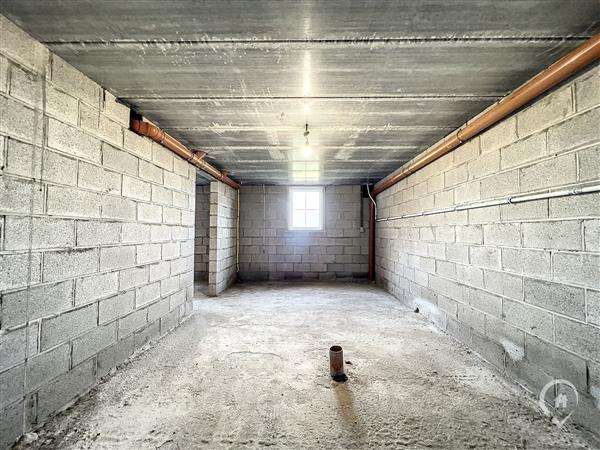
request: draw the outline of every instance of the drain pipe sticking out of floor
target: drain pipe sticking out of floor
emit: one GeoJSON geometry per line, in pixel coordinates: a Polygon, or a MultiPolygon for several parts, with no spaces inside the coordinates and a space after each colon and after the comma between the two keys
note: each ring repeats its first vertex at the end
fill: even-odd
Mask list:
{"type": "Polygon", "coordinates": [[[344,370],[344,364],[343,351],[342,347],[338,345],[335,345],[329,348],[330,370],[330,374],[333,380],[339,382],[344,382],[348,380],[344,370]]]}
{"type": "Polygon", "coordinates": [[[201,151],[193,152],[163,130],[152,123],[143,120],[142,116],[132,111],[130,122],[130,129],[137,134],[147,137],[160,144],[219,181],[239,191],[240,185],[228,177],[226,170],[222,172],[207,162],[203,160],[206,153],[201,151]]]}
{"type": "MultiPolygon", "coordinates": [[[[596,34],[580,46],[544,70],[507,96],[433,147],[430,151],[404,166],[387,178],[383,179],[380,185],[375,187],[372,193],[373,198],[419,170],[470,140],[557,85],[596,61],[600,59],[600,34],[596,34]]],[[[370,216],[368,273],[370,282],[375,280],[375,206],[372,202],[370,210],[370,216]]]]}

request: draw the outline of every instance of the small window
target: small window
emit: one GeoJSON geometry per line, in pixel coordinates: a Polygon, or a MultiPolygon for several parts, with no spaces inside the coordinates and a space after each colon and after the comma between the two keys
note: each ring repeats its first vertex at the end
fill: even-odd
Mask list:
{"type": "Polygon", "coordinates": [[[295,188],[290,188],[290,197],[289,201],[290,205],[289,230],[318,230],[322,229],[322,207],[323,203],[322,199],[323,193],[322,188],[318,187],[299,187],[295,188]]]}

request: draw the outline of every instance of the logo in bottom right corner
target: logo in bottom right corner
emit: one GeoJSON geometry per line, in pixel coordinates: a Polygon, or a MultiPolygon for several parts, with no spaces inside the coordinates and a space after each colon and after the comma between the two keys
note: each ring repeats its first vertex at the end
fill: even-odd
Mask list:
{"type": "Polygon", "coordinates": [[[540,392],[539,401],[539,405],[543,412],[552,418],[552,422],[560,428],[567,422],[577,408],[579,401],[579,395],[577,390],[573,384],[567,380],[561,379],[557,379],[547,383],[540,392]],[[548,405],[553,406],[552,412],[548,405]]]}

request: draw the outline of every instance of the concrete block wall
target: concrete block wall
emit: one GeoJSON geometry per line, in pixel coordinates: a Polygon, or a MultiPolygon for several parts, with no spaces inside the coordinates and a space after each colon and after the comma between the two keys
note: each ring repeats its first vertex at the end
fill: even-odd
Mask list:
{"type": "Polygon", "coordinates": [[[166,149],[129,131],[129,109],[117,102],[113,96],[0,15],[0,247],[0,448],[8,448],[22,433],[38,425],[94,385],[97,380],[139,348],[177,326],[191,310],[193,275],[195,169],[166,149]]]}
{"type": "Polygon", "coordinates": [[[210,211],[210,184],[196,186],[195,228],[194,272],[194,278],[197,280],[208,280],[209,249],[209,233],[210,211]]]}
{"type": "Polygon", "coordinates": [[[237,191],[227,185],[217,181],[210,182],[209,253],[208,294],[215,297],[234,283],[237,278],[236,256],[237,248],[237,191]]]}
{"type": "Polygon", "coordinates": [[[368,253],[368,199],[361,198],[361,186],[324,186],[323,229],[319,231],[292,231],[288,230],[289,188],[284,186],[243,186],[241,192],[240,277],[245,280],[316,280],[349,280],[366,280],[368,253]],[[363,202],[363,231],[361,231],[361,202],[363,202]]]}
{"type": "MultiPolygon", "coordinates": [[[[600,193],[444,213],[377,223],[376,266],[378,283],[407,304],[416,307],[439,327],[475,350],[499,369],[537,394],[549,382],[555,379],[569,379],[578,389],[580,402],[573,419],[591,429],[600,430],[600,193]]],[[[526,193],[536,193],[600,183],[600,66],[595,66],[481,135],[384,192],[377,199],[379,217],[394,216],[526,193]]]]}

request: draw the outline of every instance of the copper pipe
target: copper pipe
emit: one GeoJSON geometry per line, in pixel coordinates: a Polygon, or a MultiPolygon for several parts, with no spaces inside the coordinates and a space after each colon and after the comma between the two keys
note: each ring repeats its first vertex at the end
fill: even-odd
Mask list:
{"type": "Polygon", "coordinates": [[[241,191],[237,189],[237,203],[236,226],[236,272],[239,273],[240,269],[240,197],[241,191]]]}
{"type": "MultiPolygon", "coordinates": [[[[507,117],[512,113],[519,109],[568,78],[577,73],[592,63],[600,59],[600,34],[596,34],[580,46],[544,70],[483,113],[436,145],[426,154],[418,158],[407,167],[386,179],[372,191],[373,197],[388,189],[400,181],[448,153],[507,117]]],[[[374,267],[375,259],[374,254],[369,254],[369,280],[374,281],[374,267]]],[[[370,229],[370,235],[375,233],[374,227],[370,229]]],[[[374,248],[370,245],[368,249],[374,253],[374,248]]],[[[375,239],[370,236],[370,241],[375,239]]]]}
{"type": "Polygon", "coordinates": [[[178,141],[163,130],[153,124],[141,120],[131,119],[130,124],[131,130],[140,135],[145,136],[164,146],[208,174],[236,190],[240,190],[240,185],[228,177],[227,172],[221,172],[203,159],[207,152],[199,151],[194,153],[178,141]]]}
{"type": "Polygon", "coordinates": [[[502,120],[512,113],[600,58],[600,34],[597,34],[580,46],[537,75],[462,128],[458,130],[448,138],[438,144],[428,153],[415,161],[404,170],[383,181],[383,183],[375,188],[372,193],[375,196],[391,187],[404,178],[431,163],[502,120]]]}
{"type": "Polygon", "coordinates": [[[375,279],[374,269],[375,265],[375,228],[376,224],[375,217],[375,204],[370,200],[369,223],[369,230],[368,253],[369,260],[368,263],[368,279],[373,282],[375,279]]]}

